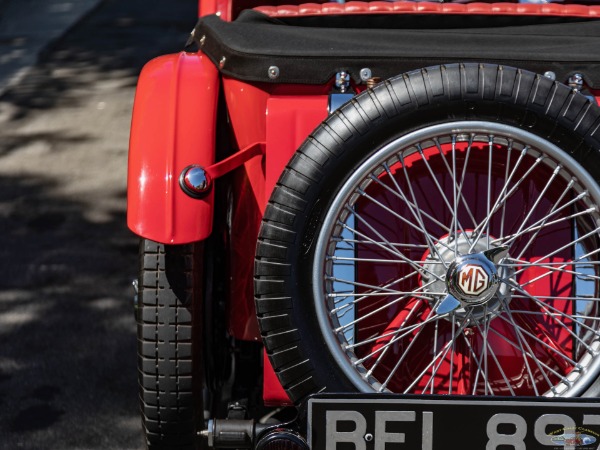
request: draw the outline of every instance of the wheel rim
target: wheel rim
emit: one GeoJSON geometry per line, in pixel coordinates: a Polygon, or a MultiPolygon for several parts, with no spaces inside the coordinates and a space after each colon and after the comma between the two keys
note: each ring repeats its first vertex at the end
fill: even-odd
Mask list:
{"type": "Polygon", "coordinates": [[[319,327],[336,364],[360,391],[430,394],[581,396],[600,371],[600,320],[598,282],[600,278],[600,188],[579,163],[551,143],[527,131],[497,123],[469,121],[430,126],[397,139],[372,155],[343,183],[326,214],[316,243],[313,276],[313,294],[319,327]]]}

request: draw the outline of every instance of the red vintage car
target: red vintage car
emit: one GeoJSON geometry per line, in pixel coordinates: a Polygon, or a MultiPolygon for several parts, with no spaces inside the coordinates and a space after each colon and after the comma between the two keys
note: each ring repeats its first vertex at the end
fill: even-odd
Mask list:
{"type": "Polygon", "coordinates": [[[279,0],[201,0],[199,20],[184,51],[150,61],[140,75],[133,114],[128,174],[128,225],[141,239],[137,301],[139,381],[143,423],[149,449],[235,448],[280,449],[345,449],[538,448],[556,444],[553,435],[582,431],[596,439],[600,431],[600,167],[600,5],[583,1],[522,3],[428,2],[415,1],[282,4],[279,0]]]}

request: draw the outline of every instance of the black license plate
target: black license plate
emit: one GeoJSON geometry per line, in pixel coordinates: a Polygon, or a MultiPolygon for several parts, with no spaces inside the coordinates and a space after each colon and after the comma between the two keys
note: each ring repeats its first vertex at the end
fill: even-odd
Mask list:
{"type": "Polygon", "coordinates": [[[358,395],[323,395],[312,397],[308,403],[308,439],[312,450],[446,450],[450,448],[485,450],[563,449],[567,450],[600,449],[600,404],[597,399],[543,399],[471,397],[448,397],[368,396],[358,395]]]}

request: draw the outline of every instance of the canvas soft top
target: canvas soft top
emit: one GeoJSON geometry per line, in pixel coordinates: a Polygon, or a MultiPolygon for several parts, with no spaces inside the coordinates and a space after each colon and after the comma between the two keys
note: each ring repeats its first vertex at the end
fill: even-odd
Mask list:
{"type": "Polygon", "coordinates": [[[210,58],[223,74],[242,80],[275,83],[321,84],[328,82],[339,70],[347,70],[357,82],[361,68],[368,67],[374,76],[384,79],[407,71],[433,65],[466,62],[486,62],[515,66],[540,73],[552,70],[562,82],[575,72],[582,73],[587,84],[593,88],[600,88],[600,18],[541,16],[542,17],[475,14],[418,14],[402,15],[370,14],[270,17],[258,11],[246,10],[233,22],[227,22],[214,15],[201,18],[196,27],[193,36],[203,52],[210,58]],[[272,65],[278,68],[277,78],[269,77],[269,69],[272,65]]]}

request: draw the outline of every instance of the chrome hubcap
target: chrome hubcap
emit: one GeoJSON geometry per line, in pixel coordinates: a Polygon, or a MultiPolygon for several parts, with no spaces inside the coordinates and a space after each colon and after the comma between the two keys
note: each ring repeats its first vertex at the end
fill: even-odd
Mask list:
{"type": "Polygon", "coordinates": [[[499,279],[496,267],[481,253],[457,258],[450,266],[446,278],[446,284],[449,292],[459,300],[464,305],[477,305],[484,304],[491,299],[498,289],[499,279]]]}
{"type": "Polygon", "coordinates": [[[423,284],[425,292],[443,292],[447,295],[438,298],[434,305],[439,314],[455,314],[460,318],[473,322],[480,322],[487,318],[493,317],[502,305],[510,301],[510,290],[507,283],[501,283],[502,280],[510,280],[514,270],[498,264],[508,255],[506,247],[490,246],[489,242],[494,240],[485,234],[481,236],[475,244],[470,243],[472,238],[461,232],[456,239],[446,237],[440,240],[435,246],[435,251],[428,254],[425,260],[423,279],[423,284]]]}

